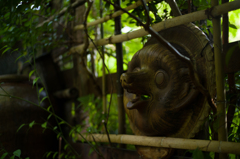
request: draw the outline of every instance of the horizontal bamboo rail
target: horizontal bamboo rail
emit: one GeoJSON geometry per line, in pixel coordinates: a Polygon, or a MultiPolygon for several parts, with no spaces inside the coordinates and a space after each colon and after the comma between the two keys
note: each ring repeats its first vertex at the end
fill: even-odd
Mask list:
{"type": "MultiPolygon", "coordinates": [[[[102,18],[96,20],[92,22],[87,23],[87,27],[92,26],[94,26],[107,21],[118,16],[119,16],[125,12],[118,10],[120,11],[117,11],[110,15],[108,15],[102,18]]],[[[140,0],[136,2],[137,3],[132,4],[125,8],[125,10],[129,11],[130,10],[134,9],[143,4],[141,2],[140,0]]],[[[84,29],[84,25],[82,24],[76,26],[75,25],[74,30],[77,30],[84,29]]],[[[153,0],[146,0],[146,2],[150,2],[153,0]]]]}
{"type": "MultiPolygon", "coordinates": [[[[240,143],[221,141],[206,140],[188,139],[175,138],[165,137],[148,137],[144,136],[128,135],[116,135],[111,134],[109,136],[112,143],[127,144],[146,146],[159,147],[169,148],[193,150],[198,148],[203,151],[222,153],[226,153],[239,154],[240,156],[240,143]]],[[[87,141],[94,142],[107,142],[109,141],[107,135],[103,134],[94,134],[90,135],[90,134],[84,136],[87,141]]],[[[83,138],[79,135],[78,136],[78,140],[82,141],[83,138]]]]}
{"type": "MultiPolygon", "coordinates": [[[[238,1],[234,1],[227,3],[222,4],[215,7],[214,7],[210,15],[209,15],[205,13],[212,9],[203,10],[184,15],[180,16],[160,22],[156,24],[152,25],[152,27],[155,31],[159,31],[176,26],[183,24],[189,23],[195,21],[211,18],[211,14],[214,17],[219,16],[230,11],[235,10],[240,8],[240,0],[236,0],[238,1]]],[[[102,46],[102,45],[118,43],[126,41],[148,35],[148,32],[143,29],[139,29],[139,30],[134,31],[124,34],[109,37],[109,38],[102,39],[94,41],[94,43],[98,46],[102,46]]],[[[77,53],[81,54],[83,50],[84,44],[82,44],[71,48],[69,52],[70,54],[73,53],[77,53]]],[[[94,44],[90,42],[89,48],[94,48],[94,44]]]]}
{"type": "MultiPolygon", "coordinates": [[[[47,23],[51,21],[56,17],[62,16],[68,9],[68,7],[64,7],[61,11],[58,11],[60,12],[50,17],[46,20],[36,26],[36,28],[41,27],[46,23],[47,23]]],[[[75,2],[71,4],[71,8],[75,8],[85,3],[87,1],[85,0],[76,0],[75,2]]]]}

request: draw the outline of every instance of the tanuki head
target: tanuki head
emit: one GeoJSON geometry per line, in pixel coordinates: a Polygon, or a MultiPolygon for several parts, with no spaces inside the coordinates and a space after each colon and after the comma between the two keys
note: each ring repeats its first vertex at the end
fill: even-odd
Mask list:
{"type": "MultiPolygon", "coordinates": [[[[134,133],[138,135],[155,136],[166,136],[190,138],[198,131],[200,126],[208,115],[209,109],[206,99],[194,86],[189,75],[189,69],[185,63],[176,58],[176,56],[154,38],[151,38],[145,46],[135,54],[129,63],[127,72],[122,74],[120,81],[124,90],[124,107],[130,121],[131,127],[134,133]]],[[[183,55],[189,57],[192,61],[201,81],[202,85],[208,89],[211,88],[210,93],[213,94],[214,82],[214,72],[210,75],[211,71],[214,70],[213,61],[207,57],[212,55],[210,44],[208,47],[208,40],[204,34],[197,28],[193,24],[183,25],[165,30],[159,33],[167,40],[183,55]]]]}

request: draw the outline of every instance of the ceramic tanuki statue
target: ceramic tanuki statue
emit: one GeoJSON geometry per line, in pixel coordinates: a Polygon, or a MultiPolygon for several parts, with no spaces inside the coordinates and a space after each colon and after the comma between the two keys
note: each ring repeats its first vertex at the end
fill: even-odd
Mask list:
{"type": "MultiPolygon", "coordinates": [[[[121,83],[124,89],[124,104],[125,110],[129,118],[132,131],[137,135],[152,136],[160,136],[184,138],[192,138],[199,130],[209,113],[210,108],[204,95],[194,88],[189,75],[189,70],[185,63],[179,60],[167,49],[155,39],[151,38],[142,49],[135,54],[129,64],[127,72],[122,74],[121,79],[121,83]]],[[[175,27],[159,32],[162,36],[176,48],[181,54],[190,58],[199,76],[203,86],[210,91],[211,96],[214,96],[215,83],[214,62],[212,49],[206,36],[201,30],[192,24],[188,24],[175,27]]],[[[172,149],[157,148],[151,147],[136,146],[138,153],[147,159],[169,158],[172,153],[172,149]]]]}

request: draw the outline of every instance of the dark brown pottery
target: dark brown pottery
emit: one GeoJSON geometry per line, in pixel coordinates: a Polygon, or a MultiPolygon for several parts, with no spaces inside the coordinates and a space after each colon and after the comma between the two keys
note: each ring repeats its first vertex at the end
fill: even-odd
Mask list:
{"type": "MultiPolygon", "coordinates": [[[[10,154],[19,148],[21,151],[21,157],[26,158],[26,157],[35,158],[42,158],[46,152],[52,151],[56,151],[57,147],[57,142],[55,134],[52,130],[45,130],[44,132],[41,126],[47,119],[49,113],[43,110],[39,107],[25,101],[26,100],[37,104],[38,100],[36,87],[34,87],[31,80],[29,80],[27,76],[17,75],[0,75],[0,81],[2,89],[0,89],[0,122],[1,120],[0,128],[0,142],[1,150],[4,149],[1,153],[2,155],[5,151],[10,154]],[[12,97],[1,95],[7,95],[6,92],[10,95],[22,98],[23,100],[12,97]],[[36,124],[31,128],[29,128],[29,123],[33,122],[34,120],[36,124]],[[16,130],[23,124],[27,124],[18,131],[16,130]]],[[[48,100],[46,99],[41,103],[41,107],[46,108],[49,106],[48,100]]],[[[43,90],[40,94],[40,100],[47,94],[43,90]]],[[[54,126],[53,122],[51,122],[51,118],[47,126],[54,126]]]]}

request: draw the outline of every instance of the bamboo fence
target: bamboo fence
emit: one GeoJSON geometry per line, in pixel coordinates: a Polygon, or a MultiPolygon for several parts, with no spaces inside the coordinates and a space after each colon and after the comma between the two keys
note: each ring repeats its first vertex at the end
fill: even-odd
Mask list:
{"type": "MultiPolygon", "coordinates": [[[[107,21],[113,18],[115,18],[119,16],[125,12],[118,10],[120,11],[117,11],[110,15],[108,15],[104,17],[99,19],[92,22],[87,23],[87,27],[92,26],[94,26],[107,21]]],[[[141,5],[142,5],[142,3],[140,0],[138,1],[137,2],[133,4],[128,6],[129,7],[123,8],[127,11],[129,11],[136,8],[141,5]]],[[[77,30],[84,29],[84,25],[82,24],[80,25],[78,25],[74,27],[74,30],[77,30]]],[[[146,0],[146,2],[150,2],[153,0],[146,0]]]]}
{"type": "MultiPolygon", "coordinates": [[[[184,15],[163,21],[156,24],[152,25],[152,27],[155,31],[159,31],[176,26],[183,24],[189,23],[195,21],[203,20],[205,19],[212,18],[210,15],[214,17],[219,16],[230,11],[235,10],[240,8],[240,0],[236,0],[238,1],[234,1],[227,3],[222,4],[214,7],[209,16],[206,12],[210,10],[211,9],[205,10],[203,10],[184,15]]],[[[98,46],[102,46],[102,45],[118,43],[126,41],[148,35],[148,32],[143,29],[139,29],[139,30],[134,31],[124,34],[109,37],[104,39],[96,40],[93,42],[98,46]]],[[[69,54],[73,53],[77,53],[81,54],[83,50],[84,44],[70,48],[69,54]]],[[[91,41],[89,47],[89,48],[93,48],[95,47],[93,43],[91,41]]]]}
{"type": "MultiPolygon", "coordinates": [[[[206,140],[188,139],[177,138],[163,137],[148,137],[144,136],[128,135],[116,135],[110,134],[109,137],[110,137],[111,143],[128,144],[146,146],[157,147],[168,148],[183,149],[194,150],[198,148],[203,151],[222,153],[226,153],[239,154],[240,156],[240,143],[221,141],[206,140]]],[[[93,135],[87,134],[89,135],[84,135],[84,136],[87,141],[94,142],[107,142],[109,141],[107,135],[101,134],[91,134],[93,135]]],[[[77,135],[80,142],[84,139],[79,135],[77,135]]]]}
{"type": "MultiPolygon", "coordinates": [[[[164,21],[153,25],[152,27],[155,31],[159,31],[176,26],[192,22],[206,19],[213,18],[214,36],[214,45],[216,49],[214,49],[216,70],[217,91],[218,97],[217,106],[218,104],[218,115],[225,111],[225,99],[222,87],[223,85],[223,70],[221,65],[222,63],[222,54],[221,38],[220,15],[240,8],[240,0],[239,0],[218,5],[217,1],[212,0],[213,9],[203,10],[180,16],[178,16],[180,11],[176,10],[175,15],[177,17],[170,19],[164,21]]],[[[219,132],[219,141],[207,140],[183,139],[179,138],[161,137],[152,137],[129,135],[109,135],[112,143],[127,144],[139,145],[143,146],[162,147],[167,148],[186,149],[193,150],[197,148],[201,149],[203,151],[222,153],[231,153],[240,155],[240,143],[228,142],[227,143],[225,130],[227,129],[224,126],[219,132]]],[[[143,29],[139,29],[128,33],[109,37],[104,39],[96,40],[93,42],[98,46],[102,46],[108,44],[113,44],[122,42],[148,35],[148,32],[143,29]]],[[[90,135],[86,135],[85,138],[87,141],[102,142],[109,142],[108,136],[104,134],[94,134],[90,135]]],[[[123,14],[123,11],[118,11],[110,15],[87,24],[87,26],[93,26],[99,24],[123,14]]],[[[82,44],[71,48],[69,53],[77,53],[81,54],[83,51],[84,44],[82,44]]],[[[138,2],[124,9],[130,10],[135,8],[141,4],[140,0],[138,2]]],[[[219,125],[225,125],[225,114],[220,118],[223,124],[219,123],[219,125]]],[[[79,25],[74,28],[74,30],[83,29],[83,25],[79,25]]],[[[175,0],[167,0],[174,6],[175,0]]],[[[89,48],[93,48],[96,46],[90,42],[89,48]]],[[[78,140],[83,140],[83,138],[78,134],[78,140]]],[[[219,157],[224,158],[227,156],[224,154],[219,157]]],[[[148,2],[152,0],[147,0],[148,2]]]]}

